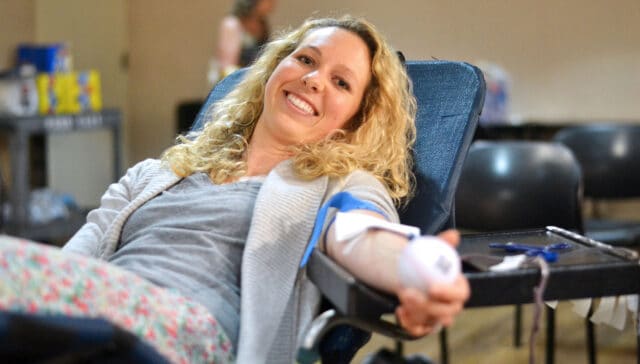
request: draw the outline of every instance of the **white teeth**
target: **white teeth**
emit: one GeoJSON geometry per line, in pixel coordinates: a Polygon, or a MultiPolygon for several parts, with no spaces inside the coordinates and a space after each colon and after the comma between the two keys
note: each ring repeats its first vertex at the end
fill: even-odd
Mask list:
{"type": "Polygon", "coordinates": [[[294,105],[298,108],[305,112],[309,114],[313,114],[315,113],[313,107],[303,100],[290,93],[287,96],[288,100],[294,105]]]}

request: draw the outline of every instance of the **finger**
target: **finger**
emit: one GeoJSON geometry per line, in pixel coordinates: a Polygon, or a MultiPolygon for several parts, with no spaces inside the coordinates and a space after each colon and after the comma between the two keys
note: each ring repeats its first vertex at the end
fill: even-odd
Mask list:
{"type": "Polygon", "coordinates": [[[422,293],[414,289],[408,288],[409,289],[404,289],[399,292],[398,297],[400,302],[400,306],[402,307],[410,313],[416,312],[423,308],[427,303],[427,297],[422,293]]]}
{"type": "Polygon", "coordinates": [[[408,310],[400,306],[396,310],[396,317],[400,326],[404,328],[411,336],[417,337],[421,335],[422,331],[416,322],[412,321],[409,317],[408,310]]]}
{"type": "Polygon", "coordinates": [[[464,300],[446,300],[442,301],[425,296],[423,293],[414,289],[404,289],[398,293],[400,304],[396,312],[403,327],[409,328],[426,325],[432,329],[438,325],[449,326],[453,323],[455,318],[464,308],[464,300]]]}
{"type": "Polygon", "coordinates": [[[401,307],[400,312],[404,323],[408,325],[415,324],[434,326],[444,319],[448,322],[457,314],[462,310],[463,306],[462,302],[441,302],[429,299],[424,295],[415,291],[406,291],[400,297],[401,307]]]}
{"type": "Polygon", "coordinates": [[[414,289],[405,289],[400,292],[398,296],[400,303],[399,307],[402,313],[402,316],[407,324],[412,323],[424,323],[429,319],[428,302],[426,296],[422,293],[414,289]]]}
{"type": "Polygon", "coordinates": [[[436,322],[441,322],[442,324],[446,324],[452,322],[454,317],[458,315],[463,309],[463,305],[461,302],[449,303],[440,302],[431,300],[426,306],[422,307],[421,311],[423,316],[423,322],[433,323],[436,322]]]}
{"type": "Polygon", "coordinates": [[[455,317],[464,309],[464,300],[443,300],[433,299],[431,296],[427,297],[420,293],[414,290],[407,290],[400,293],[399,296],[401,307],[402,322],[407,326],[414,324],[426,324],[434,326],[440,323],[444,326],[448,326],[452,324],[455,317]]]}
{"type": "Polygon", "coordinates": [[[436,322],[432,323],[427,323],[415,322],[410,319],[407,314],[407,310],[400,307],[396,310],[396,316],[399,324],[411,335],[415,337],[419,337],[427,335],[439,328],[440,324],[436,322]]]}
{"type": "Polygon", "coordinates": [[[407,313],[409,311],[398,307],[396,310],[396,316],[399,324],[410,334],[415,337],[420,337],[434,332],[445,326],[450,326],[453,322],[453,317],[446,317],[441,321],[435,317],[428,319],[425,321],[413,321],[407,313]]]}
{"type": "Polygon", "coordinates": [[[460,274],[452,284],[441,284],[435,283],[430,286],[429,291],[429,298],[435,300],[452,302],[455,301],[466,301],[470,296],[470,288],[468,280],[464,275],[460,274]]]}
{"type": "Polygon", "coordinates": [[[458,230],[452,229],[448,229],[438,234],[438,237],[446,241],[451,245],[454,247],[458,246],[458,245],[460,241],[460,234],[458,230]]]}
{"type": "Polygon", "coordinates": [[[442,326],[439,325],[417,325],[410,330],[412,331],[406,330],[409,332],[415,337],[422,337],[428,335],[432,333],[442,326]]]}

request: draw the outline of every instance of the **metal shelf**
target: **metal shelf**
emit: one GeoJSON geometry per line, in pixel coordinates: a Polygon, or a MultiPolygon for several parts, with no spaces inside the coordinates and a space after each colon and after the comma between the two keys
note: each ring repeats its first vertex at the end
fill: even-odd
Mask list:
{"type": "Polygon", "coordinates": [[[5,232],[12,235],[39,241],[47,241],[64,239],[70,237],[84,222],[84,212],[74,213],[72,217],[66,220],[60,220],[47,224],[37,225],[31,224],[28,220],[28,205],[31,188],[30,183],[29,148],[31,136],[64,133],[74,133],[87,130],[104,129],[109,129],[112,135],[114,167],[113,174],[114,182],[120,177],[121,169],[121,125],[122,113],[116,109],[107,109],[100,112],[92,112],[70,115],[56,115],[17,117],[0,116],[0,134],[6,134],[9,138],[9,148],[11,168],[11,188],[7,193],[12,213],[9,219],[3,228],[5,232]]]}
{"type": "Polygon", "coordinates": [[[54,242],[62,239],[66,239],[74,234],[85,222],[87,211],[72,211],[69,218],[63,219],[57,219],[45,224],[38,224],[26,223],[21,230],[17,230],[17,225],[13,224],[9,224],[5,229],[5,233],[40,242],[54,242]]]}

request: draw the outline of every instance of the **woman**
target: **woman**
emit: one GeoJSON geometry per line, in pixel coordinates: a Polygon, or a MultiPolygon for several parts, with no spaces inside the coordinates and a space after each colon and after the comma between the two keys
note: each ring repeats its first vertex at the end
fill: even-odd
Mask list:
{"type": "MultiPolygon", "coordinates": [[[[133,167],[118,183],[111,185],[101,200],[101,206],[88,215],[87,224],[65,245],[64,250],[111,261],[111,266],[73,255],[41,259],[42,250],[27,244],[20,245],[21,256],[45,271],[50,260],[75,262],[64,265],[66,270],[89,270],[90,275],[110,278],[90,281],[90,294],[73,296],[72,303],[57,309],[73,313],[85,311],[106,316],[142,336],[175,361],[193,359],[195,355],[222,362],[231,359],[230,344],[238,362],[293,362],[297,340],[316,311],[320,296],[299,266],[320,206],[338,192],[348,192],[374,208],[349,212],[368,214],[398,222],[395,204],[401,204],[411,191],[410,156],[407,147],[413,142],[415,103],[408,89],[408,78],[396,55],[373,26],[364,20],[349,18],[308,20],[298,29],[270,43],[237,88],[215,106],[203,130],[164,152],[163,161],[147,160],[133,167]],[[110,295],[114,288],[104,287],[113,274],[134,298],[110,295]],[[154,321],[123,313],[141,310],[154,317],[154,321]],[[122,310],[113,310],[113,299],[122,300],[122,310]],[[161,302],[152,308],[147,301],[161,302]]],[[[370,285],[397,294],[401,302],[396,314],[402,326],[417,336],[428,334],[439,325],[449,326],[469,295],[468,283],[461,274],[453,284],[433,285],[427,293],[404,287],[398,281],[395,264],[408,238],[384,231],[369,231],[347,254],[336,238],[331,224],[319,246],[343,266],[370,285]]],[[[460,238],[456,231],[448,231],[440,236],[455,246],[460,238]]],[[[15,273],[16,286],[27,279],[15,273]]],[[[33,307],[33,301],[22,302],[22,306],[33,307]]]]}
{"type": "Polygon", "coordinates": [[[219,33],[215,57],[215,65],[218,71],[218,79],[223,78],[237,68],[250,65],[257,57],[260,51],[269,39],[270,31],[268,17],[276,5],[276,0],[235,0],[230,14],[224,17],[219,28],[219,33]]]}

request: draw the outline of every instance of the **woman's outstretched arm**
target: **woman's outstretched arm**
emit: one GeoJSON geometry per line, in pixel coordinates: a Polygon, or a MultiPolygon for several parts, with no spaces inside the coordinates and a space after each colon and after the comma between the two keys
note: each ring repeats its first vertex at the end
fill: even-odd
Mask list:
{"type": "MultiPolygon", "coordinates": [[[[403,287],[398,276],[398,262],[400,254],[408,242],[407,238],[396,233],[380,230],[370,230],[346,251],[344,243],[337,241],[335,233],[335,224],[331,224],[327,233],[325,242],[327,254],[362,281],[374,287],[398,296],[400,304],[396,311],[396,315],[401,325],[410,333],[416,336],[422,336],[428,334],[441,325],[448,326],[452,324],[456,315],[462,310],[464,303],[470,295],[469,285],[465,277],[460,274],[452,284],[431,284],[428,293],[422,292],[413,288],[403,287]]],[[[454,230],[449,230],[438,235],[454,247],[458,245],[460,238],[459,233],[454,230]]],[[[361,213],[383,218],[383,216],[369,210],[358,210],[349,213],[361,213]]]]}

